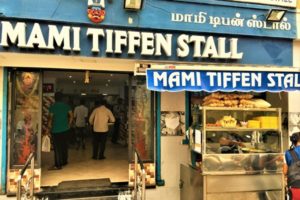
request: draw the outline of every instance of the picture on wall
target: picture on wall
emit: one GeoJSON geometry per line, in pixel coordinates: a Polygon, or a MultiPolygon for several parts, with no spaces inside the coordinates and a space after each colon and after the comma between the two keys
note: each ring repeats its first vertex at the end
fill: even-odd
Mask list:
{"type": "Polygon", "coordinates": [[[161,134],[164,136],[180,136],[184,135],[185,131],[185,112],[181,112],[177,111],[178,112],[162,112],[161,115],[161,134]]]}
{"type": "Polygon", "coordinates": [[[13,127],[10,147],[11,145],[11,153],[10,162],[12,166],[19,165],[24,165],[31,152],[35,153],[35,158],[37,153],[38,141],[38,134],[40,106],[40,92],[39,88],[40,82],[40,77],[39,73],[33,72],[20,71],[16,73],[16,78],[14,83],[15,87],[14,98],[13,97],[14,110],[12,118],[13,122],[12,127],[13,127]]]}
{"type": "Polygon", "coordinates": [[[292,133],[299,132],[300,132],[300,113],[298,112],[289,112],[288,117],[288,121],[289,129],[292,133]]]}

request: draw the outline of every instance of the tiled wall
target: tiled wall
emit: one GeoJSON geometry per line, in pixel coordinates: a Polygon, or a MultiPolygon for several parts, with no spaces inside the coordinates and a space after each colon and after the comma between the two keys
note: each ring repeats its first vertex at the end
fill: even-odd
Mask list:
{"type": "MultiPolygon", "coordinates": [[[[8,174],[7,189],[7,193],[9,194],[13,194],[17,192],[17,183],[18,177],[20,173],[21,169],[10,169],[8,174]]],[[[40,190],[41,180],[41,169],[35,169],[34,172],[34,189],[35,191],[39,191],[40,190]]],[[[24,174],[22,181],[22,186],[24,186],[25,187],[28,182],[28,181],[32,176],[31,169],[27,169],[25,173],[24,174]]]]}
{"type": "MultiPolygon", "coordinates": [[[[155,186],[156,182],[155,181],[155,164],[153,163],[144,163],[144,165],[146,173],[146,178],[145,183],[146,181],[146,186],[155,186]]],[[[134,182],[134,164],[129,164],[129,186],[133,186],[134,182]]],[[[138,173],[140,173],[140,167],[138,164],[138,173]]]]}

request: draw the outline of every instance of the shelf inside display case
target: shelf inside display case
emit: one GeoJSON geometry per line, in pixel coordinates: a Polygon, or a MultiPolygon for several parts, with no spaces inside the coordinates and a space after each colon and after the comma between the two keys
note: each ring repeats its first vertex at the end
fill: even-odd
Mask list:
{"type": "Polygon", "coordinates": [[[205,129],[207,130],[205,131],[216,131],[214,132],[230,131],[240,132],[249,131],[277,131],[278,129],[262,128],[249,128],[239,127],[231,128],[215,127],[210,127],[205,129]]]}
{"type": "Polygon", "coordinates": [[[281,108],[250,108],[234,107],[215,107],[205,106],[203,107],[199,107],[200,110],[204,110],[203,109],[208,110],[212,110],[223,111],[221,110],[227,111],[225,110],[232,111],[255,111],[270,112],[274,112],[279,111],[277,110],[281,108]]]}

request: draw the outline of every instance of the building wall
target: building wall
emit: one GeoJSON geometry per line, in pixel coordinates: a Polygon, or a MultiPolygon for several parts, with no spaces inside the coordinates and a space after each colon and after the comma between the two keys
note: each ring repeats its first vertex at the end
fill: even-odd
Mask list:
{"type": "MultiPolygon", "coordinates": [[[[289,92],[288,95],[288,103],[289,123],[289,135],[290,135],[297,131],[300,131],[297,126],[295,126],[291,123],[291,119],[296,115],[300,114],[300,107],[299,103],[300,95],[300,91],[296,91],[294,92],[289,92]]],[[[297,28],[298,32],[298,38],[293,43],[293,67],[295,68],[299,68],[300,70],[300,60],[299,56],[300,52],[300,47],[299,32],[300,28],[299,23],[296,24],[298,24],[297,28]]],[[[297,17],[298,22],[300,22],[300,16],[298,12],[297,17]]],[[[300,2],[298,1],[297,6],[299,12],[300,5],[300,2]]],[[[287,144],[286,149],[290,146],[290,141],[288,141],[288,146],[287,144]]],[[[298,125],[300,122],[299,120],[298,125]]]]}
{"type": "MultiPolygon", "coordinates": [[[[180,191],[179,187],[180,173],[180,165],[181,163],[189,165],[190,161],[190,151],[188,145],[184,145],[181,143],[185,136],[162,136],[161,139],[161,175],[162,178],[165,182],[165,186],[157,186],[156,189],[150,189],[146,191],[147,200],[167,199],[178,200],[180,199],[180,191]]],[[[172,93],[166,92],[161,92],[161,111],[185,111],[185,92],[176,92],[172,93]]]]}

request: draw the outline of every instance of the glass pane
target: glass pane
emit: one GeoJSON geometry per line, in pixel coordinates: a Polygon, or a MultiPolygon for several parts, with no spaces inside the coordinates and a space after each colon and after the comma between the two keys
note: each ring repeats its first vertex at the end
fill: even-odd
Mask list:
{"type": "MultiPolygon", "coordinates": [[[[131,116],[132,122],[131,131],[132,129],[131,137],[132,147],[136,149],[140,155],[143,160],[154,160],[154,128],[153,130],[154,125],[153,120],[153,100],[151,91],[147,90],[146,85],[146,81],[145,77],[134,77],[132,81],[131,94],[131,116]]],[[[134,154],[132,152],[131,156],[134,154]]]]}
{"type": "Polygon", "coordinates": [[[245,174],[245,173],[249,174],[272,173],[281,173],[283,164],[283,154],[220,154],[208,155],[208,154],[203,157],[203,162],[202,169],[204,174],[208,174],[212,173],[215,174],[219,173],[238,174],[245,174]]]}
{"type": "Polygon", "coordinates": [[[206,131],[206,154],[216,154],[220,153],[224,154],[229,153],[280,153],[280,133],[276,131],[233,131],[235,130],[223,132],[224,131],[206,131]]]}
{"type": "Polygon", "coordinates": [[[30,153],[33,152],[37,153],[38,141],[38,135],[40,123],[40,74],[33,72],[24,72],[17,71],[13,80],[13,96],[12,101],[13,109],[12,120],[11,153],[10,160],[11,166],[18,165],[24,165],[30,153]]]}

